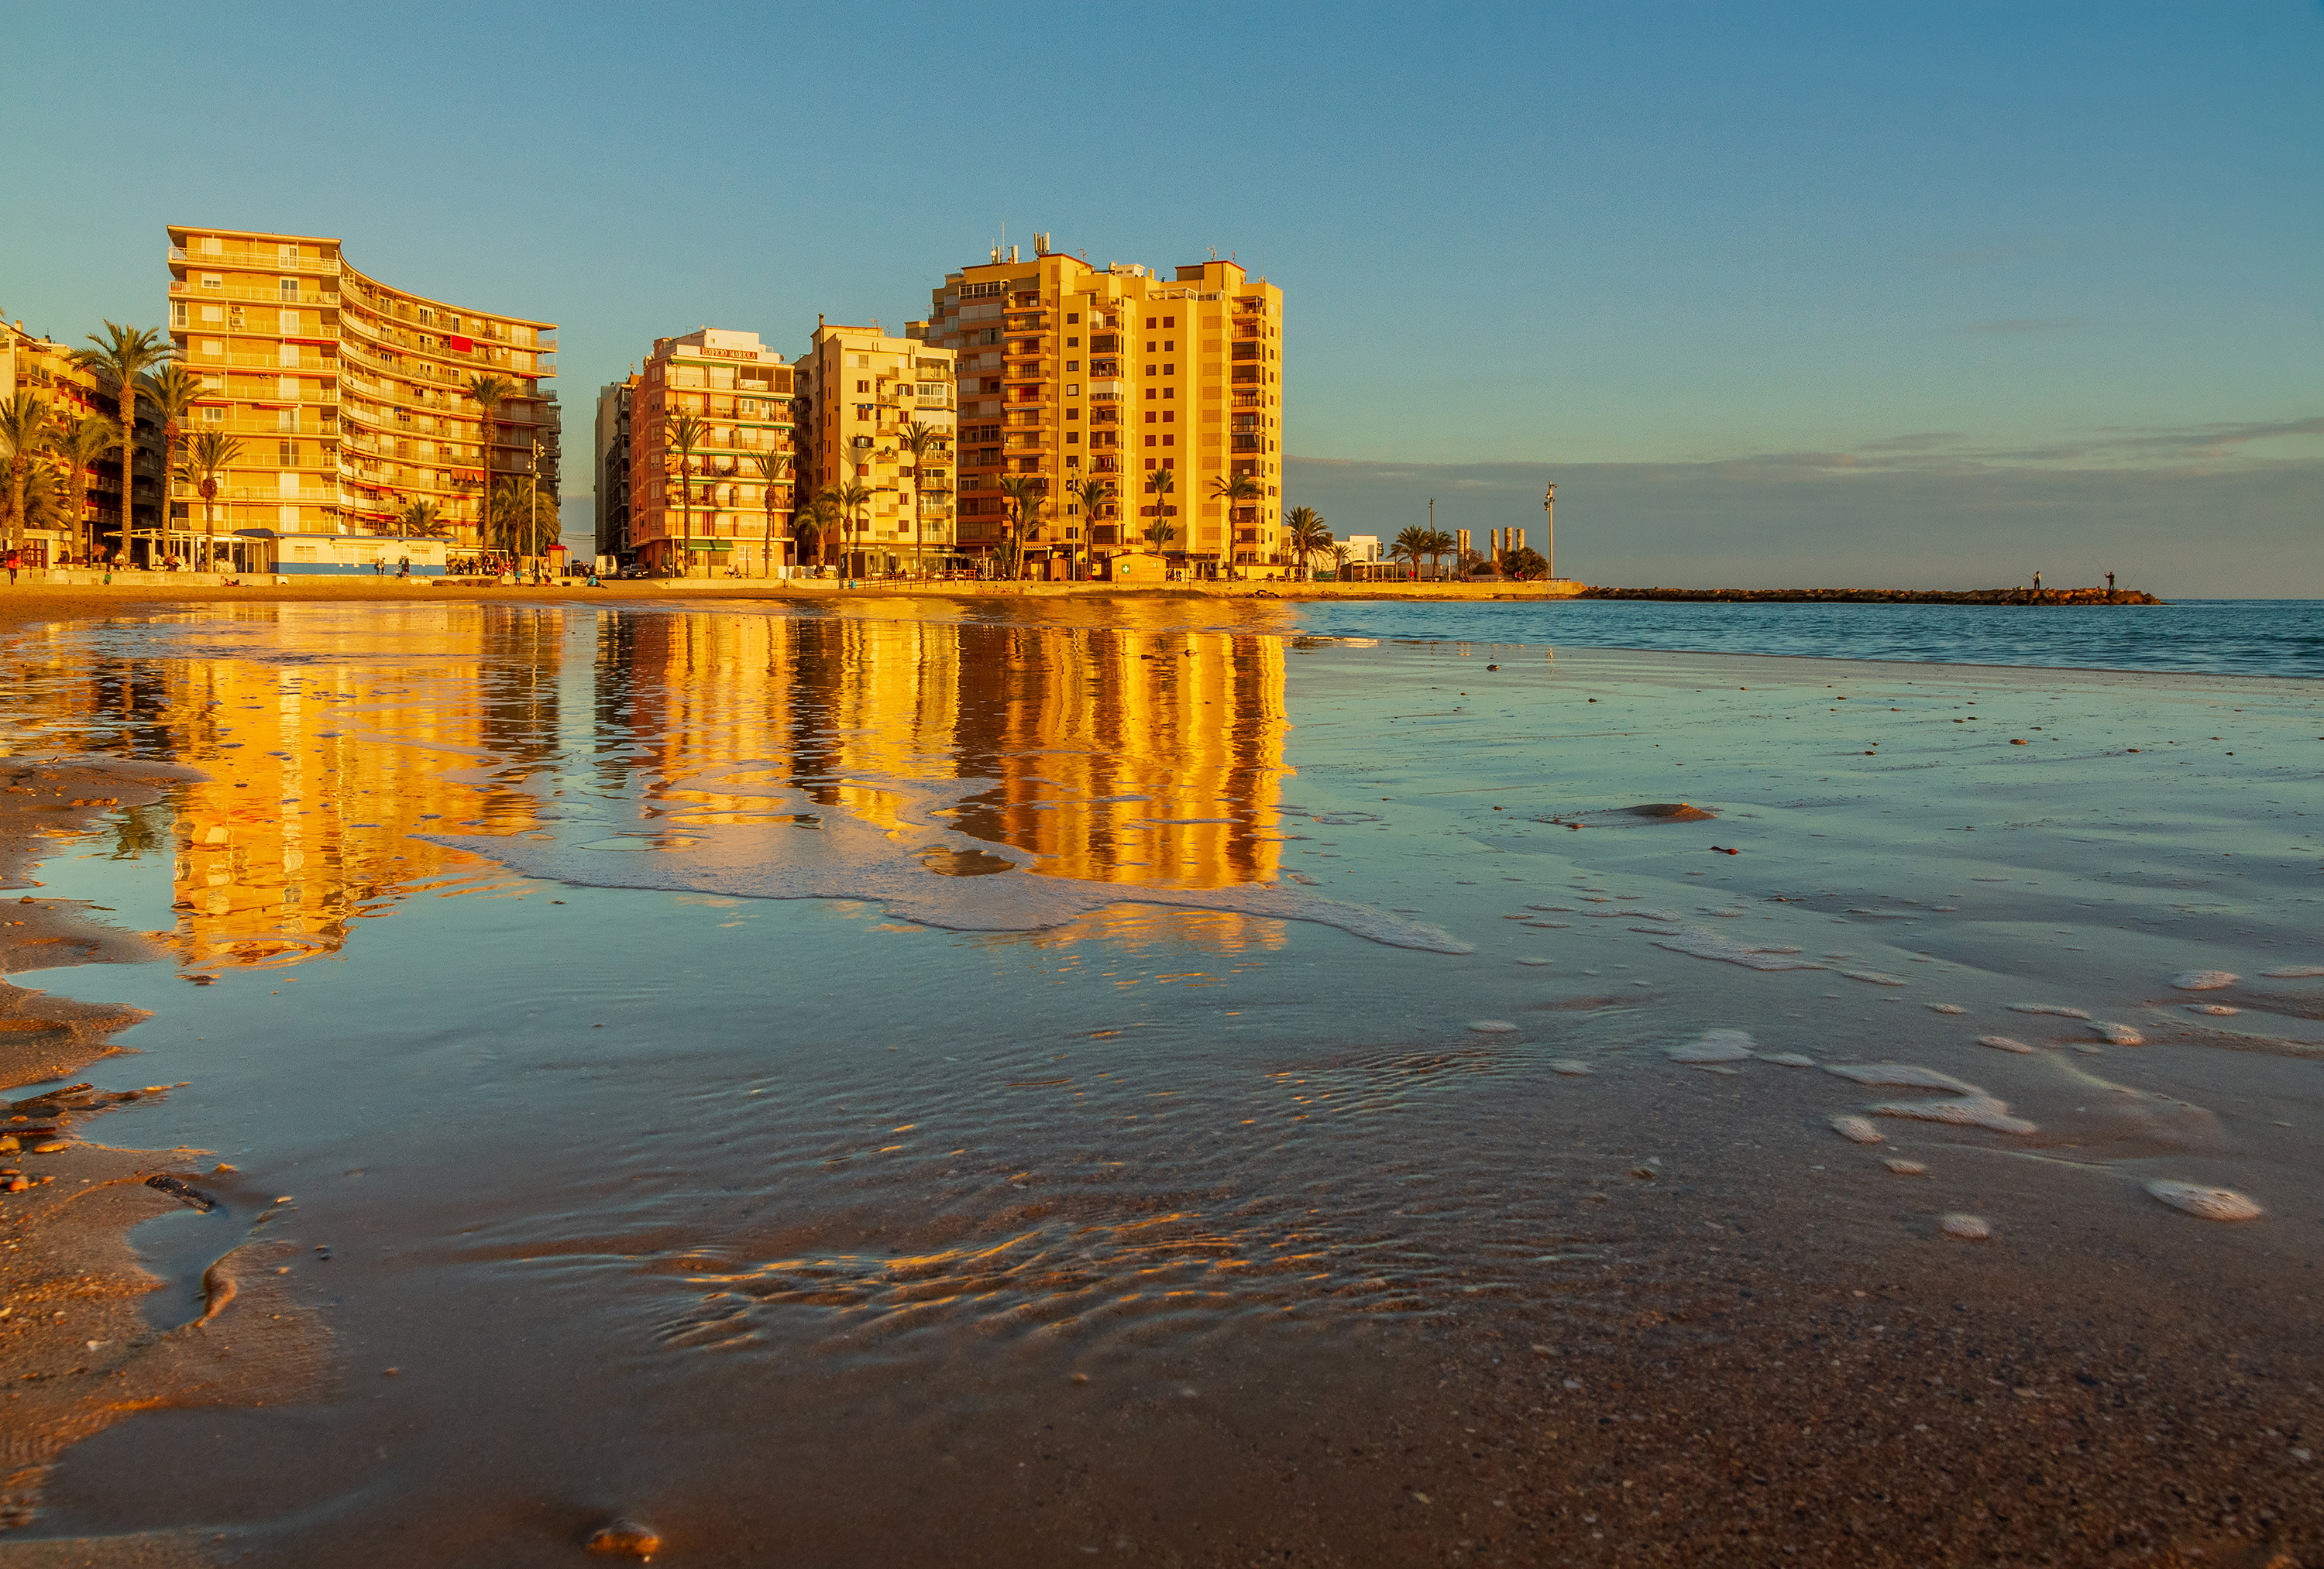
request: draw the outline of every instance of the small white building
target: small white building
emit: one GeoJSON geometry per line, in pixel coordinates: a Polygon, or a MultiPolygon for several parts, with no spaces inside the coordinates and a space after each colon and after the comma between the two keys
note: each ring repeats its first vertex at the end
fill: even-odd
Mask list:
{"type": "Polygon", "coordinates": [[[263,528],[235,530],[234,540],[236,570],[287,575],[394,576],[407,569],[411,576],[438,577],[445,573],[447,542],[440,538],[401,538],[380,535],[282,533],[263,528]]]}
{"type": "Polygon", "coordinates": [[[1368,535],[1351,535],[1342,542],[1349,551],[1349,562],[1352,564],[1376,564],[1382,559],[1379,537],[1368,535]]]}

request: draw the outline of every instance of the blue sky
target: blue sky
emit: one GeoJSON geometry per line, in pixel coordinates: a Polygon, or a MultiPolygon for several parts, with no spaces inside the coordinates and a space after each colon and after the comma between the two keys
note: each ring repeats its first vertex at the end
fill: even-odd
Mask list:
{"type": "Polygon", "coordinates": [[[1395,531],[1423,491],[1461,496],[1465,527],[1533,521],[1510,474],[1561,474],[1562,567],[1595,581],[1806,583],[1923,575],[1936,558],[1962,583],[1999,583],[2071,550],[2138,561],[2139,582],[2168,593],[2324,593],[2324,14],[2314,4],[1625,4],[1576,6],[645,7],[20,7],[11,17],[0,310],[60,336],[160,315],[166,221],[340,235],[357,266],[416,290],[562,322],[561,381],[576,453],[592,392],[663,335],[706,323],[752,329],[795,353],[816,320],[914,317],[945,270],[1046,228],[1062,249],[1162,265],[1229,252],[1287,290],[1286,445],[1339,532],[1395,531]],[[1736,509],[1721,482],[1781,473],[1787,500],[1736,509]],[[2159,524],[2153,508],[2201,491],[2201,514],[2159,524]],[[1700,549],[1747,511],[1748,548],[1700,549]]]}

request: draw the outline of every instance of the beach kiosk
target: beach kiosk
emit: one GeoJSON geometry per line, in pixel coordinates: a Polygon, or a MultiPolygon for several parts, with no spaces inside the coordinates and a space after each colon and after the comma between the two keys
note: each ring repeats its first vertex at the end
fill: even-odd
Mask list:
{"type": "Polygon", "coordinates": [[[398,538],[392,536],[286,533],[262,528],[236,530],[234,536],[235,571],[290,576],[397,576],[406,559],[412,577],[440,577],[445,572],[446,541],[439,538],[398,538]]]}

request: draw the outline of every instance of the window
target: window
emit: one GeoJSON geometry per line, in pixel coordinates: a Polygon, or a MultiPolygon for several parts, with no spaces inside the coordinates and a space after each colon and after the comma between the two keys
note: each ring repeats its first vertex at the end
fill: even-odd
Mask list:
{"type": "Polygon", "coordinates": [[[278,442],[279,466],[286,468],[296,467],[298,461],[298,444],[291,441],[278,442]]]}
{"type": "Polygon", "coordinates": [[[286,277],[278,280],[278,297],[282,299],[296,301],[300,297],[300,284],[297,279],[286,277]]]}
{"type": "Polygon", "coordinates": [[[188,307],[184,301],[171,301],[171,325],[173,328],[182,328],[188,326],[188,307]]]}
{"type": "Polygon", "coordinates": [[[1065,317],[1067,325],[1077,325],[1080,320],[1079,313],[1068,313],[1065,317]]]}
{"type": "Polygon", "coordinates": [[[224,345],[222,341],[217,339],[203,339],[201,343],[201,353],[208,356],[222,356],[224,353],[224,345]]]}
{"type": "Polygon", "coordinates": [[[206,273],[200,276],[200,286],[203,289],[213,291],[222,290],[223,287],[222,274],[206,273]]]}
{"type": "Polygon", "coordinates": [[[212,254],[222,253],[223,248],[222,238],[216,236],[203,236],[200,243],[200,249],[203,252],[212,254]]]}
{"type": "Polygon", "coordinates": [[[278,430],[294,432],[298,429],[298,411],[294,408],[277,409],[277,419],[278,430]]]}
{"type": "Polygon", "coordinates": [[[1165,340],[1162,346],[1165,353],[1175,352],[1175,340],[1165,340]]]}
{"type": "Polygon", "coordinates": [[[1161,445],[1165,447],[1168,447],[1174,445],[1174,436],[1165,434],[1161,438],[1161,445]]]}
{"type": "Polygon", "coordinates": [[[301,328],[301,313],[294,309],[278,310],[278,327],[281,334],[287,336],[299,335],[301,328]]]}
{"type": "MultiPolygon", "coordinates": [[[[869,394],[872,390],[870,380],[859,380],[856,383],[856,390],[858,394],[869,394]]],[[[859,360],[862,359],[859,355],[859,360]]]]}
{"type": "MultiPolygon", "coordinates": [[[[1157,443],[1157,437],[1149,433],[1145,438],[1145,445],[1149,447],[1155,446],[1157,443]]],[[[1154,466],[1153,460],[1148,459],[1147,464],[1149,469],[1154,466]]]]}
{"type": "Polygon", "coordinates": [[[1147,411],[1145,417],[1145,423],[1157,423],[1157,414],[1153,411],[1147,411]]]}
{"type": "Polygon", "coordinates": [[[318,546],[293,546],[291,554],[293,561],[312,562],[318,560],[318,546]]]}
{"type": "Polygon", "coordinates": [[[296,265],[300,259],[299,247],[294,243],[282,243],[278,246],[278,255],[281,262],[290,265],[296,265]]]}
{"type": "Polygon", "coordinates": [[[1155,330],[1157,326],[1157,318],[1148,317],[1146,324],[1147,330],[1155,330]]]}
{"type": "Polygon", "coordinates": [[[1070,431],[1065,434],[1065,443],[1069,445],[1079,445],[1081,437],[1079,431],[1070,431]]]}
{"type": "Polygon", "coordinates": [[[425,326],[433,326],[435,319],[435,314],[432,308],[421,306],[417,312],[417,319],[420,324],[425,326]]]}
{"type": "Polygon", "coordinates": [[[226,418],[226,411],[223,406],[206,405],[201,407],[201,418],[204,423],[214,424],[223,424],[226,418]]]}

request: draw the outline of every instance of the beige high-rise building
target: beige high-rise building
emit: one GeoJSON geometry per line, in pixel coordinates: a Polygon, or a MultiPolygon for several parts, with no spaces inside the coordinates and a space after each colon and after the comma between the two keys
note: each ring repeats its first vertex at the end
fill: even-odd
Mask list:
{"type": "Polygon", "coordinates": [[[793,372],[778,352],[762,344],[755,333],[704,327],[677,337],[659,338],[628,397],[627,547],[638,562],[659,573],[767,574],[786,565],[797,478],[792,408],[793,372]],[[689,414],[698,428],[690,452],[679,438],[689,414]],[[770,482],[761,458],[775,459],[778,476],[770,482]]]}
{"type": "MultiPolygon", "coordinates": [[[[171,528],[222,536],[262,528],[279,536],[280,559],[237,564],[293,573],[351,569],[355,552],[334,544],[334,536],[396,537],[411,502],[429,502],[445,534],[429,555],[474,556],[488,545],[482,522],[491,486],[515,478],[549,509],[542,544],[555,543],[560,433],[557,399],[542,384],[554,374],[555,324],[448,305],[370,280],[345,262],[338,239],[170,225],[170,335],[185,363],[203,377],[208,393],[188,430],[230,434],[241,448],[208,503],[182,476],[171,483],[171,528]],[[503,378],[512,390],[493,413],[487,451],[484,412],[465,390],[476,376],[503,378]]],[[[442,570],[415,557],[414,571],[442,570]]]]}
{"type": "Polygon", "coordinates": [[[809,348],[796,362],[802,457],[808,473],[803,500],[860,483],[867,496],[836,523],[837,534],[818,543],[817,555],[853,573],[936,569],[956,555],[951,479],[955,432],[954,353],[914,335],[895,336],[880,329],[819,323],[809,348]],[[926,451],[917,457],[905,442],[916,421],[936,433],[926,451]]]}
{"type": "Polygon", "coordinates": [[[1169,281],[1143,265],[1111,262],[1102,268],[1050,250],[1042,235],[1029,262],[995,249],[989,262],[950,273],[934,296],[927,338],[956,351],[960,390],[959,538],[964,550],[992,552],[1007,538],[1010,514],[1001,484],[1005,475],[1038,475],[1049,497],[1041,522],[1023,542],[1028,575],[1064,576],[1079,559],[1105,577],[1113,555],[1157,547],[1173,567],[1198,575],[1274,576],[1295,570],[1280,544],[1283,291],[1227,260],[1179,266],[1169,281]],[[1092,478],[1108,482],[1113,493],[1090,511],[1073,487],[1092,478]],[[1171,473],[1174,488],[1157,494],[1149,477],[1160,470],[1171,473]]]}

